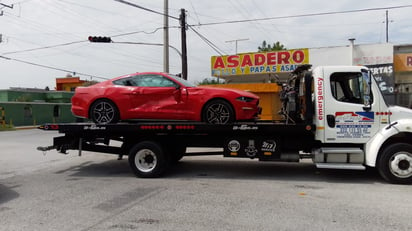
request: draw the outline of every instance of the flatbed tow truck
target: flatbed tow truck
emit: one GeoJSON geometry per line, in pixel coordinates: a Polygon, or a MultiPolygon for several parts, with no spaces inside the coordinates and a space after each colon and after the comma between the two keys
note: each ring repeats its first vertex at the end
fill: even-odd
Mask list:
{"type": "Polygon", "coordinates": [[[56,130],[65,135],[55,137],[51,146],[37,148],[41,151],[56,149],[62,153],[72,150],[87,151],[116,154],[119,160],[126,154],[131,168],[137,177],[158,177],[165,173],[170,165],[180,160],[186,153],[187,147],[223,147],[223,157],[255,158],[262,161],[279,161],[298,162],[304,158],[311,158],[314,164],[319,168],[364,170],[368,167],[376,168],[382,177],[390,183],[408,184],[412,182],[412,110],[396,106],[387,105],[368,68],[360,66],[323,66],[312,69],[310,65],[302,65],[295,69],[288,82],[282,84],[280,96],[282,107],[280,112],[285,118],[281,121],[236,122],[232,124],[220,125],[184,121],[180,122],[157,121],[126,122],[111,124],[77,123],[45,124],[38,128],[45,130],[56,130]]]}

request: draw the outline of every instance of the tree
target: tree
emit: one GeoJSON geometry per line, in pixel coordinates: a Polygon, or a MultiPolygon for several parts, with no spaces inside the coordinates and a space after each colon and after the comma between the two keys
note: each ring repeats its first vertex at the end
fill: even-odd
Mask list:
{"type": "Polygon", "coordinates": [[[272,44],[274,45],[266,44],[268,43],[264,40],[262,43],[262,45],[258,47],[258,52],[264,52],[273,51],[286,50],[287,48],[282,44],[278,41],[275,43],[272,44]]]}
{"type": "Polygon", "coordinates": [[[100,83],[98,81],[90,80],[92,81],[87,81],[82,84],[82,86],[86,86],[85,87],[94,85],[95,84],[100,83]]]}
{"type": "Polygon", "coordinates": [[[209,79],[211,78],[206,78],[204,79],[200,82],[197,83],[197,85],[210,85],[221,84],[225,82],[221,80],[216,79],[218,78],[209,79]]]}

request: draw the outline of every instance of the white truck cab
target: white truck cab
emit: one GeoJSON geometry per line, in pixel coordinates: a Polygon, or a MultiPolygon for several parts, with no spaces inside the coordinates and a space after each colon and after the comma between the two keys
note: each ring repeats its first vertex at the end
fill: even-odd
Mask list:
{"type": "Polygon", "coordinates": [[[410,181],[412,177],[412,109],[387,105],[374,79],[366,67],[358,66],[329,66],[315,68],[312,72],[313,82],[312,86],[314,106],[313,122],[316,127],[315,139],[323,143],[322,147],[314,150],[314,161],[319,168],[334,168],[363,169],[367,166],[377,167],[381,175],[388,181],[402,183],[402,181],[410,181]]]}

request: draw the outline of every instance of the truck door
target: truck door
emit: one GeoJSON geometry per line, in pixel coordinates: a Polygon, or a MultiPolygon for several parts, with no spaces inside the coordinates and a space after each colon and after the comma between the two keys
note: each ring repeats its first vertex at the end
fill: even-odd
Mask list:
{"type": "Polygon", "coordinates": [[[375,111],[379,111],[379,101],[374,102],[370,94],[370,84],[368,72],[361,73],[361,67],[355,67],[355,70],[325,70],[324,76],[326,77],[324,83],[324,118],[324,142],[329,143],[365,143],[376,133],[379,128],[378,122],[375,118],[375,111]],[[329,83],[326,80],[328,75],[329,83]]]}

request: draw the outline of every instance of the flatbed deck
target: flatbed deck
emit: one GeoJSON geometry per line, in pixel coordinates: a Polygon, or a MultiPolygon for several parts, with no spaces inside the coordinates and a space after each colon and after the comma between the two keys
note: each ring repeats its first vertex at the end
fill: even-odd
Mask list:
{"type": "Polygon", "coordinates": [[[128,123],[106,124],[82,123],[69,123],[45,124],[39,127],[41,130],[56,130],[61,133],[72,134],[82,133],[84,135],[88,134],[101,135],[125,135],[142,133],[146,134],[179,134],[183,135],[190,134],[220,134],[225,133],[242,134],[244,133],[248,135],[255,134],[265,135],[280,132],[286,135],[289,134],[304,134],[308,135],[313,133],[313,127],[309,125],[300,124],[286,124],[279,122],[268,122],[248,122],[236,123],[228,125],[216,125],[197,122],[144,122],[128,123]]]}

